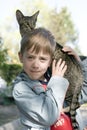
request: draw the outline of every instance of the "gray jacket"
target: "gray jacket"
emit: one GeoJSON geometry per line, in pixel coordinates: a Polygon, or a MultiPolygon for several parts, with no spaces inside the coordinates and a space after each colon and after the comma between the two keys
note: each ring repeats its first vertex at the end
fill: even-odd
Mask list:
{"type": "Polygon", "coordinates": [[[87,103],[87,58],[86,58],[80,63],[82,64],[82,68],[83,72],[84,80],[81,93],[79,100],[81,104],[86,103],[87,103]]]}
{"type": "Polygon", "coordinates": [[[24,130],[27,129],[27,130],[32,128],[41,129],[50,129],[50,126],[57,120],[60,115],[61,110],[63,105],[64,100],[67,89],[68,89],[69,83],[66,78],[55,76],[51,77],[47,85],[47,89],[46,92],[42,86],[41,88],[42,84],[39,81],[35,80],[34,81],[30,79],[29,78],[23,71],[16,79],[14,85],[13,92],[13,96],[20,111],[21,115],[21,121],[24,125],[25,126],[24,130]]]}
{"type": "MultiPolygon", "coordinates": [[[[80,63],[82,64],[82,68],[83,72],[84,80],[81,92],[81,96],[80,94],[79,99],[80,104],[82,104],[87,103],[87,58],[86,58],[80,63]]],[[[83,121],[83,119],[81,115],[80,109],[77,109],[77,114],[76,118],[79,124],[80,130],[84,130],[82,129],[86,126],[85,125],[83,121]]]]}
{"type": "MultiPolygon", "coordinates": [[[[21,121],[23,125],[23,130],[34,129],[32,128],[40,129],[49,130],[51,125],[55,122],[58,117],[59,117],[62,106],[65,96],[69,84],[68,81],[64,78],[55,76],[51,78],[47,86],[47,90],[46,91],[41,87],[41,83],[38,81],[34,81],[30,80],[28,76],[24,73],[21,73],[16,79],[14,84],[13,95],[13,96],[20,111],[21,115],[21,121]]],[[[81,104],[86,103],[87,103],[87,57],[86,59],[82,61],[82,66],[84,77],[84,81],[83,86],[81,92],[81,96],[80,94],[79,100],[81,104]]],[[[80,127],[80,130],[81,130],[85,127],[84,126],[81,115],[79,108],[77,111],[77,115],[76,117],[80,127]]]]}

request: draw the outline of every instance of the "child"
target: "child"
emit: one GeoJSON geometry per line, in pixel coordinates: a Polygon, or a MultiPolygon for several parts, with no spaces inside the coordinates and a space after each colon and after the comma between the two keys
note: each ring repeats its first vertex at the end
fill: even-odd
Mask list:
{"type": "MultiPolygon", "coordinates": [[[[19,55],[20,61],[22,62],[23,66],[23,70],[17,77],[14,83],[13,96],[15,100],[21,114],[21,121],[24,126],[23,130],[38,129],[44,129],[49,130],[52,125],[59,119],[60,120],[61,113],[65,96],[67,90],[69,85],[68,80],[63,77],[65,72],[67,68],[67,66],[64,60],[63,62],[61,58],[58,62],[57,64],[55,60],[53,62],[52,61],[52,56],[56,45],[55,40],[51,33],[47,30],[42,28],[39,28],[32,31],[24,36],[21,41],[21,45],[19,55]],[[52,63],[52,76],[50,78],[49,71],[49,67],[51,63],[51,61],[52,63]]],[[[74,55],[76,59],[80,61],[80,59],[72,49],[68,47],[63,47],[63,51],[67,52],[71,55],[74,55]]],[[[81,101],[85,99],[81,97],[84,97],[87,101],[87,87],[83,85],[82,94],[80,98],[81,101]]],[[[80,125],[80,130],[81,130],[85,127],[82,124],[79,114],[79,110],[77,110],[77,120],[80,125]]]]}
{"type": "Polygon", "coordinates": [[[52,56],[55,49],[56,43],[54,38],[51,33],[47,30],[43,28],[39,28],[32,31],[24,36],[21,41],[21,45],[19,54],[19,58],[21,62],[23,65],[23,70],[17,77],[14,83],[13,94],[13,96],[15,100],[21,114],[21,121],[24,126],[24,130],[36,129],[49,130],[51,125],[55,123],[60,116],[60,114],[62,110],[64,100],[66,92],[68,88],[69,84],[68,80],[63,77],[65,72],[67,68],[67,66],[64,60],[63,62],[61,58],[56,64],[55,60],[52,61],[52,56]],[[50,78],[49,72],[48,70],[51,63],[51,61],[52,63],[52,75],[50,78]]]}

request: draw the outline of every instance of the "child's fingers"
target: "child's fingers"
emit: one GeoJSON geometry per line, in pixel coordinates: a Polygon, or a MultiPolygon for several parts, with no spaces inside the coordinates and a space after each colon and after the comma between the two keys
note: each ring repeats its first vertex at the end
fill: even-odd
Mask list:
{"type": "Polygon", "coordinates": [[[60,58],[56,65],[58,67],[61,65],[62,59],[60,58]]]}
{"type": "Polygon", "coordinates": [[[65,61],[62,61],[62,59],[60,65],[57,65],[58,72],[60,76],[64,76],[64,74],[67,68],[67,64],[66,66],[65,61]]]}
{"type": "Polygon", "coordinates": [[[67,65],[65,65],[62,70],[62,75],[64,75],[64,74],[67,69],[67,65]]]}
{"type": "Polygon", "coordinates": [[[60,68],[61,71],[63,69],[65,65],[65,61],[61,61],[63,60],[61,58],[57,64],[57,67],[60,68]]]}
{"type": "Polygon", "coordinates": [[[86,130],[87,130],[87,126],[86,128],[83,129],[86,130]]]}
{"type": "Polygon", "coordinates": [[[66,66],[65,61],[62,61],[62,59],[58,59],[60,60],[56,63],[56,60],[53,61],[52,71],[52,75],[63,76],[64,76],[64,74],[67,68],[67,64],[66,66]]]}

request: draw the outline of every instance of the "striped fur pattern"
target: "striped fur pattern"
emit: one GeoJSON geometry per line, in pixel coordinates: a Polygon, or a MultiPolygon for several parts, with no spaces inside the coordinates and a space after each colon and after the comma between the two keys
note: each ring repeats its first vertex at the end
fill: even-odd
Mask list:
{"type": "MultiPolygon", "coordinates": [[[[79,106],[78,98],[80,93],[81,93],[81,89],[83,81],[83,77],[82,70],[80,65],[73,56],[69,55],[66,53],[62,51],[62,46],[60,44],[56,43],[56,49],[54,53],[54,59],[56,59],[58,61],[59,58],[61,58],[66,61],[66,63],[68,67],[68,68],[65,74],[65,78],[67,78],[69,80],[70,84],[70,86],[66,94],[66,97],[65,98],[69,105],[70,109],[69,108],[70,116],[72,121],[72,125],[74,129],[75,130],[79,130],[78,125],[77,121],[76,123],[76,117],[75,119],[76,114],[76,110],[79,106]]],[[[38,14],[39,14],[39,11],[34,14],[34,15],[30,17],[28,16],[24,16],[21,11],[17,10],[16,13],[17,20],[19,24],[20,32],[21,36],[23,37],[24,34],[35,28],[36,23],[38,14]]]]}
{"type": "Polygon", "coordinates": [[[38,14],[39,14],[39,11],[38,11],[34,14],[31,16],[24,16],[22,12],[19,10],[16,11],[16,16],[19,26],[20,33],[23,38],[23,36],[24,34],[30,31],[35,28],[38,14]]]}
{"type": "Polygon", "coordinates": [[[65,79],[66,77],[69,81],[70,85],[66,94],[65,100],[66,100],[69,106],[69,111],[72,122],[72,127],[73,125],[74,130],[79,130],[78,125],[77,121],[76,123],[76,117],[75,119],[76,115],[76,110],[80,105],[78,99],[78,98],[81,93],[81,91],[83,83],[83,75],[82,68],[80,64],[72,55],[68,55],[68,54],[62,51],[62,47],[61,45],[57,43],[56,45],[56,49],[54,53],[54,59],[56,59],[58,61],[59,58],[61,58],[66,61],[67,66],[68,66],[67,70],[65,74],[65,79]]]}

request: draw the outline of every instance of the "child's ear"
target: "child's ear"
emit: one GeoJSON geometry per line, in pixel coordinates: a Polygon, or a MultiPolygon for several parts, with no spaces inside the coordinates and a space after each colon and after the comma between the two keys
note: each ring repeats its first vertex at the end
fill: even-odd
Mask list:
{"type": "Polygon", "coordinates": [[[21,52],[18,52],[19,59],[22,64],[23,61],[23,54],[22,56],[21,52]]]}

